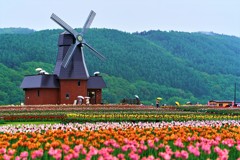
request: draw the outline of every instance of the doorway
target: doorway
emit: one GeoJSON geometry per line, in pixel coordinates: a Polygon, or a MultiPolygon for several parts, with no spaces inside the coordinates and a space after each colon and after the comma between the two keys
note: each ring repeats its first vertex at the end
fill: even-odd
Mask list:
{"type": "Polygon", "coordinates": [[[90,104],[96,104],[96,91],[94,90],[88,90],[88,97],[90,97],[90,104]]]}

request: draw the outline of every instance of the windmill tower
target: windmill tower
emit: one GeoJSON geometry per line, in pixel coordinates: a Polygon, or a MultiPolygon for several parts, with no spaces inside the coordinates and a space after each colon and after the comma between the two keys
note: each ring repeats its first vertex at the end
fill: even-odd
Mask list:
{"type": "Polygon", "coordinates": [[[54,71],[53,75],[49,75],[26,76],[23,81],[21,86],[25,91],[25,103],[28,102],[27,104],[67,104],[72,104],[79,96],[86,97],[90,97],[90,102],[93,104],[97,103],[101,103],[102,95],[102,88],[107,87],[101,76],[96,75],[94,76],[89,76],[87,68],[84,57],[83,47],[85,46],[91,50],[93,54],[97,56],[100,60],[105,60],[105,57],[88,44],[84,39],[84,35],[90,26],[96,14],[94,11],[91,11],[80,33],[75,30],[56,15],[54,13],[51,15],[51,19],[61,26],[65,31],[59,35],[58,44],[58,54],[54,71]],[[44,94],[54,92],[54,95],[51,93],[55,100],[48,100],[47,96],[40,98],[40,91],[44,91],[44,94]],[[31,94],[35,92],[36,88],[38,97],[31,96],[31,94]],[[39,101],[33,103],[34,99],[39,99],[39,101]],[[47,86],[48,91],[45,91],[47,86]],[[46,78],[41,78],[43,76],[46,78]],[[44,86],[41,84],[45,84],[44,86]]]}
{"type": "Polygon", "coordinates": [[[56,15],[52,13],[51,19],[61,26],[65,31],[59,37],[58,44],[59,48],[57,60],[54,72],[59,78],[60,82],[60,104],[66,103],[64,104],[71,103],[78,95],[85,96],[96,97],[96,94],[101,94],[95,92],[97,91],[92,91],[87,89],[87,83],[90,77],[87,69],[84,57],[83,47],[85,46],[92,50],[92,51],[99,59],[103,60],[106,58],[92,47],[84,40],[84,35],[90,26],[96,14],[94,11],[91,11],[82,29],[81,33],[78,32],[71,27],[56,15]]]}

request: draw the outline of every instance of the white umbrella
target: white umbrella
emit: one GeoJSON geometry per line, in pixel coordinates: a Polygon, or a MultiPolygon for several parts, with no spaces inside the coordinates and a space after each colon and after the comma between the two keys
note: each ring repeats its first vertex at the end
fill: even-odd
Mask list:
{"type": "Polygon", "coordinates": [[[139,96],[137,95],[134,96],[137,98],[139,98],[139,96]]]}
{"type": "Polygon", "coordinates": [[[82,96],[78,96],[78,98],[84,99],[84,97],[82,96]]]}
{"type": "Polygon", "coordinates": [[[36,69],[34,70],[38,72],[42,70],[42,68],[36,68],[36,69]]]}
{"type": "Polygon", "coordinates": [[[101,73],[98,71],[97,71],[93,73],[95,74],[93,75],[97,76],[101,73]]]}
{"type": "Polygon", "coordinates": [[[43,74],[47,73],[46,72],[45,70],[42,70],[38,73],[43,74]]]}
{"type": "Polygon", "coordinates": [[[90,99],[90,97],[89,97],[85,97],[83,98],[90,99]]]}

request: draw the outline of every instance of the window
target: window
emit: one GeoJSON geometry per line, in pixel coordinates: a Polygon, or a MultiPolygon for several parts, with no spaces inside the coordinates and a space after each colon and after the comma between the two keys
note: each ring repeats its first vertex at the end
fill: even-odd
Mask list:
{"type": "Polygon", "coordinates": [[[37,90],[37,95],[39,98],[40,94],[40,90],[37,90]]]}
{"type": "Polygon", "coordinates": [[[69,93],[66,93],[66,99],[69,99],[70,97],[69,93]]]}
{"type": "Polygon", "coordinates": [[[80,86],[81,82],[82,81],[78,80],[78,86],[80,86]]]}

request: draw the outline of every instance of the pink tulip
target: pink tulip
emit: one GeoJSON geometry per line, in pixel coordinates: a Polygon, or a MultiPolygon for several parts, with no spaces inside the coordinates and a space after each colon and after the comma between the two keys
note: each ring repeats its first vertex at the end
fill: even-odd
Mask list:
{"type": "Polygon", "coordinates": [[[80,151],[83,147],[83,145],[82,144],[78,144],[80,145],[76,145],[74,148],[75,153],[76,152],[80,152],[80,151]]]}
{"type": "Polygon", "coordinates": [[[182,142],[180,138],[178,138],[174,143],[175,146],[182,148],[184,148],[184,144],[182,142]]]}
{"type": "Polygon", "coordinates": [[[52,156],[57,160],[61,159],[62,155],[62,150],[60,149],[54,149],[51,147],[48,152],[49,155],[52,156]]]}
{"type": "Polygon", "coordinates": [[[51,156],[55,155],[55,150],[51,147],[48,152],[49,155],[51,156]]]}
{"type": "Polygon", "coordinates": [[[62,148],[64,153],[67,154],[70,149],[70,147],[68,145],[64,144],[62,144],[62,148]]]}
{"type": "Polygon", "coordinates": [[[154,140],[154,142],[157,142],[155,143],[159,142],[159,138],[155,137],[154,140]]]}
{"type": "Polygon", "coordinates": [[[3,155],[3,160],[11,160],[11,156],[10,156],[6,154],[3,155]]]}
{"type": "Polygon", "coordinates": [[[1,148],[0,150],[0,154],[5,154],[6,152],[6,148],[1,148]]]}
{"type": "Polygon", "coordinates": [[[102,157],[104,156],[100,156],[99,155],[98,160],[104,160],[106,159],[102,157]]]}
{"type": "Polygon", "coordinates": [[[72,154],[74,159],[78,159],[79,156],[79,152],[72,151],[74,152],[72,154]]]}
{"type": "Polygon", "coordinates": [[[141,144],[139,147],[141,150],[147,150],[148,149],[146,145],[141,144]]]}
{"type": "Polygon", "coordinates": [[[99,150],[98,149],[98,154],[104,157],[106,157],[110,155],[110,153],[114,150],[109,150],[112,148],[103,148],[99,150]]]}
{"type": "Polygon", "coordinates": [[[13,156],[15,154],[16,150],[14,149],[9,149],[8,151],[8,155],[13,156]]]}
{"type": "Polygon", "coordinates": [[[24,151],[20,153],[20,157],[23,158],[27,158],[28,156],[28,152],[26,151],[24,151]]]}
{"type": "Polygon", "coordinates": [[[154,148],[155,147],[154,142],[155,141],[149,140],[147,142],[149,147],[152,148],[154,148]]]}
{"type": "Polygon", "coordinates": [[[221,137],[218,136],[214,139],[217,141],[221,141],[221,137]]]}
{"type": "Polygon", "coordinates": [[[159,152],[158,156],[159,155],[160,156],[165,160],[170,160],[171,159],[171,155],[168,154],[164,152],[159,152]]]}
{"type": "Polygon", "coordinates": [[[81,152],[81,154],[86,155],[87,153],[87,152],[86,148],[83,148],[81,152]]]}
{"type": "Polygon", "coordinates": [[[65,156],[64,159],[65,160],[72,160],[73,156],[72,154],[69,154],[65,156]]]}
{"type": "Polygon", "coordinates": [[[226,149],[222,149],[224,150],[220,149],[217,145],[214,149],[214,153],[215,151],[218,155],[220,160],[225,160],[226,159],[227,160],[228,158],[228,152],[230,152],[226,149]]]}
{"type": "Polygon", "coordinates": [[[158,147],[160,148],[164,148],[165,145],[162,143],[160,143],[158,147]]]}
{"type": "Polygon", "coordinates": [[[222,141],[222,144],[227,145],[229,147],[233,147],[236,142],[234,141],[236,140],[230,139],[226,139],[222,141]]]}
{"type": "Polygon", "coordinates": [[[178,149],[174,154],[176,158],[181,158],[181,153],[178,149]]]}
{"type": "Polygon", "coordinates": [[[211,145],[209,144],[202,144],[201,148],[205,153],[210,154],[211,152],[211,145]]]}
{"type": "Polygon", "coordinates": [[[110,146],[110,141],[107,141],[107,139],[104,143],[105,146],[110,146]]]}
{"type": "Polygon", "coordinates": [[[125,159],[124,158],[124,154],[120,153],[116,156],[121,160],[125,159]]]}
{"type": "Polygon", "coordinates": [[[181,157],[184,159],[188,159],[188,152],[184,150],[182,150],[181,153],[181,157]]]}
{"type": "Polygon", "coordinates": [[[147,157],[144,157],[140,160],[155,160],[155,157],[151,155],[147,157]]]}
{"type": "Polygon", "coordinates": [[[32,152],[31,157],[32,159],[41,158],[43,155],[43,150],[41,149],[37,150],[36,150],[32,152]]]}
{"type": "Polygon", "coordinates": [[[129,140],[126,138],[124,138],[124,143],[127,144],[128,144],[129,140]]]}
{"type": "Polygon", "coordinates": [[[121,146],[123,147],[121,148],[123,152],[126,152],[128,150],[128,146],[127,145],[123,145],[125,146],[121,146]]]}
{"type": "Polygon", "coordinates": [[[115,142],[112,146],[115,148],[120,148],[120,145],[116,143],[115,142]]]}
{"type": "Polygon", "coordinates": [[[143,150],[142,152],[142,149],[138,149],[137,152],[138,154],[142,154],[143,150]]]}
{"type": "Polygon", "coordinates": [[[21,160],[20,156],[16,156],[15,159],[16,160],[21,160]]]}
{"type": "Polygon", "coordinates": [[[197,157],[200,156],[200,153],[198,148],[191,145],[190,145],[187,147],[189,152],[193,154],[197,157]]]}
{"type": "Polygon", "coordinates": [[[98,149],[94,148],[96,147],[90,146],[89,149],[89,153],[87,154],[96,155],[98,154],[98,149]]]}
{"type": "Polygon", "coordinates": [[[239,143],[236,147],[237,150],[240,151],[240,145],[239,143]]]}
{"type": "Polygon", "coordinates": [[[168,144],[167,146],[166,144],[165,148],[165,152],[170,155],[173,155],[173,152],[168,144]]]}
{"type": "Polygon", "coordinates": [[[145,142],[146,141],[142,140],[141,139],[140,144],[145,144],[145,142]]]}
{"type": "Polygon", "coordinates": [[[141,157],[137,154],[133,152],[130,152],[128,155],[131,160],[139,160],[140,158],[141,157]]]}
{"type": "Polygon", "coordinates": [[[53,156],[56,160],[61,160],[62,156],[62,154],[60,153],[58,153],[53,156]]]}

